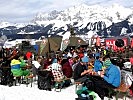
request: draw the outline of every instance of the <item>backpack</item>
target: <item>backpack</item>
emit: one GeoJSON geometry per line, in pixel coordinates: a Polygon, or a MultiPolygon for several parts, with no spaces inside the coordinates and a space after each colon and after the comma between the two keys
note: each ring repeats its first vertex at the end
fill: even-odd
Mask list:
{"type": "Polygon", "coordinates": [[[12,86],[13,84],[13,80],[14,82],[13,77],[13,75],[11,71],[11,66],[10,68],[9,61],[6,59],[2,61],[0,67],[0,74],[1,80],[0,84],[3,85],[7,85],[12,86]]]}
{"type": "Polygon", "coordinates": [[[76,91],[77,96],[78,94],[78,98],[75,99],[77,100],[96,100],[96,97],[95,92],[88,90],[89,89],[85,86],[84,85],[81,89],[76,91]]]}
{"type": "Polygon", "coordinates": [[[83,86],[85,86],[91,91],[95,90],[94,89],[94,84],[92,80],[86,79],[86,80],[83,84],[83,86]]]}
{"type": "Polygon", "coordinates": [[[50,71],[38,71],[38,83],[37,81],[38,85],[38,88],[41,90],[47,90],[51,91],[52,78],[51,73],[50,71]]]}

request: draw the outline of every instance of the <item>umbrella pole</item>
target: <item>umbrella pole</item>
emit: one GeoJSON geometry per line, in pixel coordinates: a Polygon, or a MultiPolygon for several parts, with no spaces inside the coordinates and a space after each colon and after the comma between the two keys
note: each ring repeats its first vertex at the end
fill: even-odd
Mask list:
{"type": "Polygon", "coordinates": [[[2,58],[6,57],[5,56],[4,53],[5,51],[3,45],[2,48],[2,58]]]}
{"type": "Polygon", "coordinates": [[[49,36],[48,39],[48,57],[50,57],[50,51],[51,53],[50,45],[49,36]]]}

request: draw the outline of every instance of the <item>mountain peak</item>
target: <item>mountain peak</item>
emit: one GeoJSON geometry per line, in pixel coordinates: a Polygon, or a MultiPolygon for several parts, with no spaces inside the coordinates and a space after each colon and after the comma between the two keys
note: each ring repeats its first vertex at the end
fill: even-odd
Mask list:
{"type": "Polygon", "coordinates": [[[39,22],[41,21],[41,24],[43,20],[45,25],[46,20],[47,21],[51,21],[55,20],[62,21],[69,21],[73,22],[78,21],[89,21],[93,22],[97,21],[101,21],[103,20],[110,23],[115,22],[120,22],[118,21],[126,19],[126,17],[133,13],[131,8],[126,8],[117,4],[113,4],[112,6],[108,7],[106,7],[98,5],[93,5],[89,6],[85,4],[79,4],[81,5],[74,6],[62,11],[59,11],[55,10],[51,12],[47,13],[39,13],[36,17],[35,15],[34,21],[38,23],[39,22]]]}
{"type": "MultiPolygon", "coordinates": [[[[96,35],[96,33],[100,35],[106,35],[107,37],[107,33],[110,33],[111,36],[115,36],[116,34],[118,36],[121,31],[121,28],[125,27],[126,29],[127,27],[127,32],[131,32],[130,28],[129,27],[128,21],[130,22],[130,25],[133,24],[133,12],[132,8],[126,8],[122,6],[117,4],[112,4],[114,5],[106,7],[108,6],[93,5],[89,6],[85,4],[79,4],[81,5],[74,6],[69,8],[62,11],[60,11],[54,10],[48,13],[44,12],[39,12],[32,21],[33,22],[26,25],[18,25],[14,24],[15,27],[0,28],[0,31],[1,33],[6,32],[6,34],[13,33],[21,33],[22,31],[26,33],[38,33],[51,34],[62,35],[66,33],[66,32],[70,32],[72,26],[76,34],[85,34],[91,32],[89,31],[93,31],[96,35]]],[[[10,26],[10,24],[5,22],[2,26],[10,26]]]]}
{"type": "Polygon", "coordinates": [[[7,26],[12,26],[13,24],[14,23],[4,22],[6,21],[1,21],[0,24],[0,28],[9,27],[7,26]]]}

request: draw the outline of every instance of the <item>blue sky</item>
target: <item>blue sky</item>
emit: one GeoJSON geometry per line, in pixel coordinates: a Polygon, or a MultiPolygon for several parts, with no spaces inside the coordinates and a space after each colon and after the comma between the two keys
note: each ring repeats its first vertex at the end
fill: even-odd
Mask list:
{"type": "Polygon", "coordinates": [[[23,22],[28,22],[33,19],[35,15],[39,12],[48,12],[54,10],[62,10],[72,6],[77,5],[84,3],[88,5],[92,5],[97,4],[107,6],[111,5],[115,3],[117,3],[126,7],[133,7],[133,1],[131,0],[0,0],[0,21],[7,21],[16,23],[23,22]]]}

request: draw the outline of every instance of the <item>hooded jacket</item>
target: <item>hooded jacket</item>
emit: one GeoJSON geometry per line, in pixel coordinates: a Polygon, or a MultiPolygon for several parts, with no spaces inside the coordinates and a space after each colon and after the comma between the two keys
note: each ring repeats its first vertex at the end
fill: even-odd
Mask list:
{"type": "Polygon", "coordinates": [[[109,83],[116,87],[119,87],[121,82],[121,76],[120,69],[116,66],[112,64],[110,66],[106,68],[104,78],[103,76],[104,80],[105,80],[109,83]]]}
{"type": "Polygon", "coordinates": [[[72,69],[72,68],[69,63],[70,62],[65,62],[67,63],[63,64],[62,69],[63,73],[67,78],[71,78],[72,76],[72,72],[73,74],[72,69]]]}
{"type": "Polygon", "coordinates": [[[97,72],[102,69],[102,63],[100,62],[101,61],[96,59],[94,63],[94,68],[95,72],[97,72]]]}

